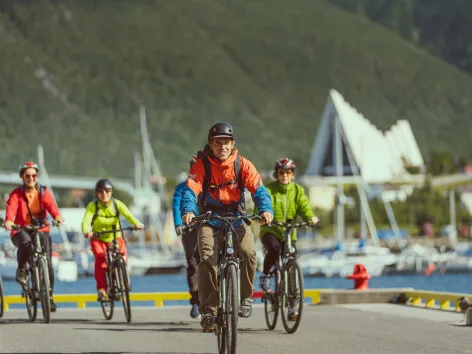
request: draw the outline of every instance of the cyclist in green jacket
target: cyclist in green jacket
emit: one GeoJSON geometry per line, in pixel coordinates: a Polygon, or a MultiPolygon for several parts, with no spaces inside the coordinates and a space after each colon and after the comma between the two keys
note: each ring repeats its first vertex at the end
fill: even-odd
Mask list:
{"type": "MultiPolygon", "coordinates": [[[[295,221],[299,215],[306,221],[311,220],[315,225],[319,220],[315,215],[310,206],[308,198],[301,185],[294,183],[294,174],[296,166],[293,160],[287,158],[283,158],[276,161],[274,171],[274,177],[277,180],[266,185],[271,197],[274,211],[274,221],[279,222],[285,222],[290,219],[295,221]]],[[[274,225],[270,227],[263,225],[260,232],[262,243],[267,252],[264,260],[263,269],[263,273],[260,277],[260,288],[264,291],[268,291],[271,287],[269,274],[270,270],[277,260],[279,255],[283,249],[284,239],[284,229],[274,225]]],[[[295,320],[297,315],[295,309],[289,309],[289,320],[295,320]]],[[[292,241],[296,241],[296,232],[292,232],[292,241]]]]}
{"type": "MultiPolygon", "coordinates": [[[[95,258],[95,278],[97,286],[98,301],[108,300],[108,286],[106,278],[106,251],[113,239],[113,233],[105,234],[99,238],[93,238],[93,232],[110,231],[114,229],[120,229],[120,222],[119,218],[121,214],[130,224],[141,230],[144,229],[144,225],[134,216],[123,202],[112,197],[113,186],[110,180],[106,179],[100,179],[95,186],[96,199],[88,204],[82,223],[82,229],[84,236],[90,240],[91,248],[95,258]]],[[[126,260],[128,260],[127,254],[126,245],[121,233],[119,230],[116,234],[118,244],[121,253],[125,254],[126,260]]]]}

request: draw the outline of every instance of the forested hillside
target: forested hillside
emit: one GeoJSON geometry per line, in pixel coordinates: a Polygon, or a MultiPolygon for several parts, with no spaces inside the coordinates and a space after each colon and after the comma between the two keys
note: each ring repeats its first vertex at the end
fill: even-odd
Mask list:
{"type": "Polygon", "coordinates": [[[49,173],[85,175],[109,174],[118,177],[132,177],[134,152],[140,148],[139,123],[139,103],[146,107],[150,134],[154,150],[165,174],[174,174],[186,168],[189,155],[204,144],[209,124],[219,120],[229,121],[235,126],[238,147],[262,169],[272,168],[273,159],[286,155],[302,160],[308,158],[330,88],[335,88],[364,115],[383,130],[399,119],[409,119],[424,154],[433,149],[469,154],[469,138],[472,134],[472,121],[469,115],[472,110],[472,78],[382,26],[369,22],[364,15],[350,13],[327,1],[299,0],[273,0],[269,2],[260,0],[196,1],[184,0],[162,1],[87,0],[75,1],[1,1],[0,6],[0,126],[1,140],[0,169],[14,170],[22,160],[35,158],[37,143],[44,146],[49,173]]]}

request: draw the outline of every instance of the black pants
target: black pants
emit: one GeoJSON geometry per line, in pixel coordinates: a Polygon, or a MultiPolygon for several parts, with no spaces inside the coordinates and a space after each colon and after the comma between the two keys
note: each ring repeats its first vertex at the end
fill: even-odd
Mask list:
{"type": "Polygon", "coordinates": [[[266,234],[262,236],[261,241],[263,245],[267,252],[267,253],[264,259],[263,270],[264,275],[268,275],[271,268],[277,262],[278,258],[282,251],[284,243],[276,236],[272,234],[266,234]]]}
{"type": "Polygon", "coordinates": [[[189,290],[191,297],[190,302],[193,306],[193,304],[199,304],[198,289],[197,267],[200,260],[200,256],[198,251],[197,242],[197,230],[186,233],[182,236],[182,240],[185,252],[187,263],[187,279],[189,290]]]}
{"type": "MultiPolygon", "coordinates": [[[[22,230],[15,234],[12,238],[12,243],[18,248],[17,257],[18,264],[18,268],[24,267],[27,262],[31,256],[34,250],[34,241],[31,234],[23,230],[22,230]]],[[[51,294],[54,287],[54,271],[52,266],[52,262],[51,258],[52,254],[52,248],[50,234],[47,232],[40,232],[39,235],[41,241],[42,247],[44,247],[47,256],[47,260],[49,271],[49,277],[51,290],[51,294]]]]}

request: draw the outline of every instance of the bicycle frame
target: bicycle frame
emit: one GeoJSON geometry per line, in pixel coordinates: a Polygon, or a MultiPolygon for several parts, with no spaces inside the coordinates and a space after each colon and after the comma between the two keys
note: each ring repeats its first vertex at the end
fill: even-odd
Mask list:
{"type": "MultiPolygon", "coordinates": [[[[127,263],[123,253],[120,252],[119,245],[117,241],[116,233],[120,231],[136,230],[136,228],[129,227],[131,228],[116,229],[110,230],[94,233],[94,237],[98,240],[98,236],[103,235],[109,233],[113,233],[113,239],[110,244],[107,248],[106,252],[107,274],[108,276],[109,286],[113,291],[118,286],[119,288],[119,284],[115,285],[112,280],[112,273],[114,270],[116,264],[122,259],[127,263]]],[[[121,288],[117,290],[122,290],[121,288]]],[[[123,235],[123,239],[125,240],[123,235]]]]}
{"type": "MultiPolygon", "coordinates": [[[[38,224],[30,226],[23,226],[15,225],[13,229],[26,231],[32,235],[33,251],[27,262],[28,269],[28,275],[31,275],[32,286],[30,287],[28,282],[26,286],[23,286],[22,297],[26,298],[28,314],[31,322],[36,319],[36,301],[40,300],[42,308],[44,323],[50,323],[50,297],[51,287],[48,260],[48,256],[45,249],[42,244],[40,236],[40,230],[49,225],[47,224],[36,225],[38,224]],[[42,269],[43,282],[41,279],[40,268],[42,269]],[[33,301],[32,303],[28,302],[31,300],[33,301]]],[[[52,226],[57,226],[60,224],[56,221],[53,221],[52,226]]]]}
{"type": "MultiPolygon", "coordinates": [[[[226,278],[225,273],[227,268],[230,264],[234,264],[236,268],[237,274],[237,279],[240,279],[240,271],[239,266],[240,260],[236,250],[235,249],[233,239],[233,232],[237,235],[236,231],[231,223],[231,225],[227,224],[223,239],[223,246],[218,257],[217,266],[219,270],[220,289],[219,290],[221,294],[219,304],[220,308],[223,308],[226,301],[226,278]]],[[[236,293],[238,308],[240,303],[240,283],[238,280],[237,285],[237,293],[236,293]]]]}
{"type": "MultiPolygon", "coordinates": [[[[30,268],[29,271],[33,270],[34,268],[35,284],[37,287],[39,283],[39,275],[37,267],[40,258],[44,259],[47,263],[47,256],[43,247],[39,234],[39,230],[47,225],[43,225],[33,226],[29,226],[23,227],[17,226],[13,227],[18,230],[22,229],[23,230],[32,233],[34,250],[31,256],[28,260],[28,264],[30,268]]],[[[46,269],[47,274],[45,275],[49,277],[49,269],[46,269]]],[[[53,226],[57,226],[57,224],[53,222],[53,226]]],[[[32,290],[37,290],[36,288],[32,290]]]]}
{"type": "MultiPolygon", "coordinates": [[[[224,309],[227,301],[226,286],[226,270],[232,265],[234,265],[236,269],[237,288],[236,292],[236,296],[238,311],[238,316],[240,312],[240,280],[240,269],[239,265],[240,261],[237,250],[239,246],[235,247],[234,236],[235,234],[237,237],[237,230],[233,227],[234,223],[240,220],[247,221],[254,219],[261,219],[259,215],[223,216],[215,215],[209,212],[195,218],[190,225],[207,223],[211,218],[223,222],[226,226],[223,239],[223,246],[220,252],[217,262],[217,266],[219,277],[219,287],[218,291],[219,295],[218,309],[224,309]]],[[[217,321],[219,316],[223,315],[220,310],[218,310],[217,321]]]]}

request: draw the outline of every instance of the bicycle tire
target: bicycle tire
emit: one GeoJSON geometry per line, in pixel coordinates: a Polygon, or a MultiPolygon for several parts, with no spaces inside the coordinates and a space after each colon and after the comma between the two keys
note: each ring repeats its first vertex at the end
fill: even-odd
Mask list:
{"type": "MultiPolygon", "coordinates": [[[[105,301],[100,301],[102,312],[106,320],[111,320],[113,316],[114,310],[114,303],[113,299],[109,299],[105,301]]],[[[113,275],[114,273],[109,271],[108,267],[107,269],[106,276],[108,281],[109,287],[109,289],[110,287],[112,294],[114,290],[113,283],[114,285],[113,279],[113,275]]]]}
{"type": "Polygon", "coordinates": [[[3,283],[1,277],[0,278],[0,318],[3,317],[4,311],[4,294],[3,283]]]}
{"type": "Polygon", "coordinates": [[[279,271],[274,271],[274,277],[275,291],[269,292],[264,293],[264,308],[266,324],[269,330],[274,330],[276,326],[278,318],[279,308],[279,303],[278,299],[280,291],[279,288],[279,271]],[[273,318],[269,318],[272,313],[273,318]]]}
{"type": "Polygon", "coordinates": [[[40,298],[43,317],[43,323],[50,323],[50,316],[51,312],[50,301],[50,290],[49,273],[46,261],[47,260],[43,258],[39,258],[37,265],[37,268],[39,283],[37,284],[39,288],[40,298]]]}
{"type": "Polygon", "coordinates": [[[220,354],[224,354],[226,351],[226,320],[224,314],[225,313],[223,301],[223,293],[222,289],[225,289],[225,275],[222,276],[218,275],[218,283],[219,285],[218,289],[219,297],[219,302],[216,319],[215,328],[216,336],[217,334],[218,352],[220,354]]]}
{"type": "Polygon", "coordinates": [[[225,306],[226,326],[226,344],[227,354],[236,354],[237,341],[238,325],[239,314],[238,293],[237,295],[238,287],[238,283],[236,264],[228,264],[226,271],[226,302],[225,306]]]}
{"type": "Polygon", "coordinates": [[[122,301],[123,307],[125,314],[126,319],[128,323],[131,322],[132,317],[131,310],[130,298],[129,289],[129,279],[125,261],[122,258],[120,261],[119,272],[120,288],[122,296],[122,301]]]}
{"type": "Polygon", "coordinates": [[[296,260],[290,260],[286,265],[283,270],[281,286],[281,292],[282,298],[281,305],[283,326],[286,332],[290,334],[294,333],[297,329],[300,323],[302,315],[304,299],[303,296],[304,291],[303,274],[300,266],[296,260]],[[290,303],[296,302],[298,306],[298,314],[295,321],[289,321],[288,314],[290,303]],[[293,290],[295,290],[296,294],[292,294],[293,290]]]}
{"type": "Polygon", "coordinates": [[[25,302],[27,310],[28,316],[30,322],[34,322],[37,317],[37,301],[35,293],[36,285],[36,279],[35,274],[31,268],[28,275],[27,286],[26,291],[23,292],[25,298],[25,302]]]}

